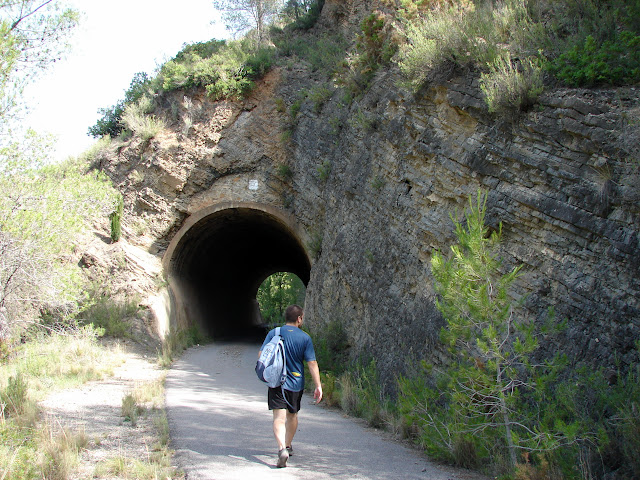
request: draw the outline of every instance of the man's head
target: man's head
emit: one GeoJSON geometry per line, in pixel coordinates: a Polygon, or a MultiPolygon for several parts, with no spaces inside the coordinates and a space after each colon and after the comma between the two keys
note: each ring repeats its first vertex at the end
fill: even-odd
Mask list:
{"type": "Polygon", "coordinates": [[[302,323],[304,314],[303,310],[300,306],[296,305],[289,305],[285,311],[285,324],[297,325],[298,321],[300,321],[300,326],[302,323]]]}

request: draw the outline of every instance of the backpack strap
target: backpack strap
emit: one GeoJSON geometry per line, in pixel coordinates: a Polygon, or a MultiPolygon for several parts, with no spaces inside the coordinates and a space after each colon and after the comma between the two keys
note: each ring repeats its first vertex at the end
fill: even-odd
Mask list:
{"type": "MultiPolygon", "coordinates": [[[[281,386],[281,389],[282,395],[287,405],[293,410],[295,410],[295,409],[290,403],[287,399],[286,394],[285,396],[284,382],[281,386]]],[[[280,331],[281,327],[276,327],[275,335],[281,336],[281,337],[283,341],[283,337],[280,335],[280,331]]],[[[285,373],[287,372],[286,363],[286,348],[285,350],[284,365],[284,369],[285,373]]]]}

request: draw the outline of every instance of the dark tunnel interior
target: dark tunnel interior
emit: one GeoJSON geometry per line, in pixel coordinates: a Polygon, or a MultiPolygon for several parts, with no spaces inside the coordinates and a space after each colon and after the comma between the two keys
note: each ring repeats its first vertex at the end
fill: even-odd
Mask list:
{"type": "Polygon", "coordinates": [[[182,237],[176,247],[171,259],[169,276],[182,292],[183,307],[187,313],[189,323],[199,325],[205,333],[216,339],[234,340],[245,339],[263,339],[265,331],[261,324],[258,305],[255,299],[258,288],[267,277],[276,272],[291,272],[298,276],[306,286],[309,280],[310,264],[304,248],[294,233],[281,219],[261,210],[249,208],[230,208],[213,213],[194,224],[182,237]]]}

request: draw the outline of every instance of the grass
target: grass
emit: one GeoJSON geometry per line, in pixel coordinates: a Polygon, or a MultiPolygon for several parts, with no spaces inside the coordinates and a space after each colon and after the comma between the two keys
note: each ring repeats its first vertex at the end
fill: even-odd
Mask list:
{"type": "Polygon", "coordinates": [[[176,332],[172,332],[167,336],[163,342],[161,351],[158,352],[158,364],[164,368],[168,368],[176,357],[186,349],[194,345],[205,343],[208,341],[207,337],[195,326],[190,328],[176,332]]]}
{"type": "Polygon", "coordinates": [[[48,393],[58,389],[73,387],[91,380],[98,380],[113,374],[113,369],[124,361],[119,347],[108,349],[99,344],[97,331],[91,326],[85,326],[76,330],[74,334],[60,335],[41,333],[31,340],[16,347],[12,353],[8,362],[0,365],[0,387],[4,390],[8,387],[9,379],[20,376],[28,386],[26,397],[40,402],[48,393]]]}
{"type": "Polygon", "coordinates": [[[87,445],[87,438],[83,431],[71,432],[49,422],[41,422],[36,401],[42,400],[50,393],[55,390],[77,386],[89,380],[96,380],[112,374],[114,367],[122,363],[123,358],[118,348],[106,348],[97,343],[98,332],[88,325],[66,335],[41,333],[13,349],[0,367],[0,400],[3,406],[0,418],[0,478],[23,479],[45,478],[50,479],[67,479],[77,464],[79,451],[87,445]]]}
{"type": "Polygon", "coordinates": [[[183,474],[175,470],[171,465],[171,453],[168,449],[164,448],[158,451],[151,451],[147,452],[147,458],[143,460],[130,458],[122,455],[109,458],[100,462],[97,466],[94,473],[94,477],[100,478],[107,477],[113,477],[126,480],[148,480],[185,478],[183,474]]]}
{"type": "Polygon", "coordinates": [[[135,427],[140,417],[152,415],[152,422],[155,430],[157,441],[147,450],[146,459],[135,459],[122,455],[112,457],[100,462],[95,468],[95,476],[115,476],[126,479],[145,479],[154,480],[160,478],[181,478],[182,474],[174,469],[171,464],[172,453],[168,446],[170,438],[168,421],[164,409],[164,387],[165,375],[157,379],[136,385],[133,390],[125,395],[122,400],[121,415],[135,427]]]}
{"type": "Polygon", "coordinates": [[[125,127],[144,142],[150,140],[159,134],[162,130],[166,128],[166,124],[162,119],[150,114],[153,110],[153,106],[149,98],[145,96],[138,101],[130,104],[125,107],[122,117],[122,122],[125,127]]]}

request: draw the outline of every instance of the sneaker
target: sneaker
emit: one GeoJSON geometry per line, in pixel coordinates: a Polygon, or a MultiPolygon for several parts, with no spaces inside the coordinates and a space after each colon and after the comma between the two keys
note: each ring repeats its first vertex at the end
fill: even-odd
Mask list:
{"type": "Polygon", "coordinates": [[[286,448],[289,454],[289,457],[293,456],[293,450],[292,446],[287,446],[286,448]]]}
{"type": "Polygon", "coordinates": [[[286,467],[286,464],[289,457],[289,453],[287,449],[288,448],[282,448],[278,453],[278,457],[277,468],[282,468],[286,467]]]}

